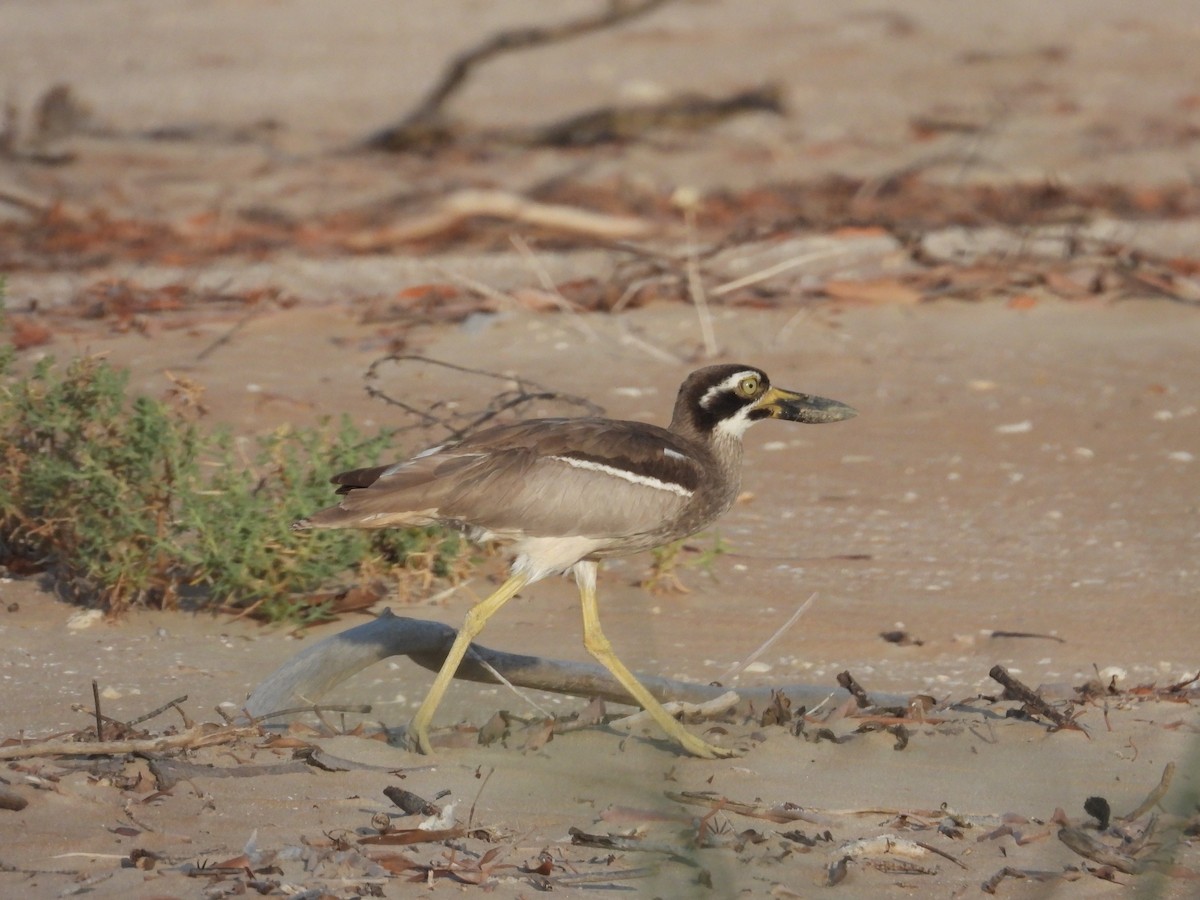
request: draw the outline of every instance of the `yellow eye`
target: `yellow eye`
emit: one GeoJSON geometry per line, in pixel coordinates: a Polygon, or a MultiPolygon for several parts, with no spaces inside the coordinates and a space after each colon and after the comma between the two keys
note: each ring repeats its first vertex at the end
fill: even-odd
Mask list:
{"type": "Polygon", "coordinates": [[[756,376],[748,376],[740,381],[738,387],[738,392],[744,397],[752,397],[758,394],[760,389],[760,379],[756,376]]]}

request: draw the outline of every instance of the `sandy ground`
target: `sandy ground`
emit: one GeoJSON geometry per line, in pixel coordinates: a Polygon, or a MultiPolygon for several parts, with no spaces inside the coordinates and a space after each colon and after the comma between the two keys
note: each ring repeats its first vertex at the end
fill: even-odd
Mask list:
{"type": "MultiPolygon", "coordinates": [[[[922,160],[943,178],[1179,181],[1195,169],[1197,24],[1189,4],[1001,3],[948,16],[942,3],[912,3],[900,15],[840,4],[679,4],[616,36],[539,52],[539,80],[504,60],[454,107],[473,121],[534,121],[583,105],[688,86],[714,92],[772,79],[788,86],[792,115],[734,120],[709,133],[568,159],[546,152],[435,164],[326,154],[408,106],[450,50],[538,11],[532,4],[418,4],[354,3],[352,15],[312,2],[138,4],[17,1],[0,10],[0,78],[25,103],[55,81],[70,81],[108,132],[72,138],[75,162],[60,167],[0,162],[5,185],[165,220],[262,203],[295,214],[351,208],[367,198],[487,182],[516,191],[567,171],[713,189],[834,172],[879,175],[922,160]],[[963,119],[985,129],[924,144],[912,138],[913,116],[963,119]],[[166,126],[198,127],[214,138],[166,145],[141,141],[135,132],[166,126]],[[277,123],[242,141],[228,136],[267,118],[277,123]]],[[[1000,693],[987,673],[996,664],[1060,697],[1104,669],[1123,688],[1174,683],[1197,672],[1200,535],[1200,322],[1195,307],[1140,295],[1119,301],[788,305],[773,310],[715,309],[719,357],[761,365],[782,385],[838,398],[859,408],[858,420],[819,430],[768,422],[748,435],[745,498],[715,528],[730,551],[682,575],[691,593],[650,596],[635,586],[648,562],[640,557],[607,565],[600,584],[606,631],[634,670],[710,682],[769,638],[810,595],[815,603],[744,682],[829,684],[847,668],[869,689],[964,699],[1000,693]],[[900,627],[921,642],[899,647],[879,635],[900,627]]],[[[1001,882],[1003,896],[1118,897],[1134,882],[1163,896],[1194,897],[1200,863],[1192,836],[1170,878],[1100,871],[1057,839],[1056,807],[1081,826],[1087,797],[1105,796],[1118,816],[1136,809],[1172,762],[1178,767],[1160,813],[1194,813],[1200,721],[1191,705],[1120,694],[1084,708],[1086,734],[1004,717],[1005,703],[914,728],[905,750],[886,732],[818,742],[739,720],[718,726],[746,755],[720,763],[682,758],[653,734],[597,728],[559,736],[540,749],[456,747],[427,760],[364,737],[304,738],[373,768],[220,778],[196,775],[154,795],[143,762],[30,761],[1,774],[30,804],[1,814],[0,892],[10,896],[204,896],[246,882],[247,874],[189,878],[181,867],[238,858],[286,888],[405,897],[421,892],[330,841],[366,835],[390,785],[455,804],[456,818],[483,833],[394,851],[439,871],[424,891],[531,896],[542,851],[554,861],[550,877],[600,872],[593,884],[559,881],[559,890],[634,896],[803,897],[821,893],[839,859],[854,858],[836,889],[846,896],[967,896],[1006,866],[1064,876],[1001,882]],[[803,807],[787,824],[667,798],[705,790],[739,803],[803,807]],[[569,829],[641,839],[642,850],[572,846],[569,829]],[[136,847],[163,857],[153,870],[121,865],[136,847]],[[470,884],[472,863],[496,848],[483,888],[470,884]],[[851,843],[891,834],[894,853],[851,843]]],[[[215,416],[249,432],[345,409],[367,424],[386,422],[388,410],[362,394],[361,375],[386,342],[354,302],[452,268],[506,289],[537,282],[528,264],[511,252],[485,257],[230,260],[204,269],[135,266],[7,274],[9,303],[58,302],[104,278],[286,287],[301,303],[253,316],[219,350],[197,358],[232,326],[228,316],[195,316],[185,327],[119,335],[81,323],[47,349],[57,355],[99,350],[130,367],[136,387],[160,394],[168,367],[204,384],[215,416]]],[[[190,716],[206,722],[306,644],[348,622],[296,635],[206,616],[147,612],[71,629],[72,609],[27,579],[0,583],[0,737],[35,739],[87,726],[91,679],[99,680],[107,714],[129,719],[186,692],[190,716]]],[[[549,316],[515,310],[409,333],[412,350],[526,377],[597,400],[615,415],[663,422],[678,382],[703,349],[693,311],[665,304],[614,316],[549,316]]],[[[583,661],[574,588],[552,581],[525,592],[488,626],[486,645],[583,661]]],[[[373,703],[372,719],[399,726],[422,697],[430,676],[403,660],[363,672],[328,699],[373,703]]],[[[482,725],[497,710],[532,711],[506,689],[454,685],[438,720],[482,725]]],[[[493,563],[447,598],[389,597],[396,611],[456,624],[499,569],[493,563]]],[[[194,753],[193,761],[229,767],[287,761],[291,750],[249,740],[194,753]]],[[[604,253],[545,254],[552,278],[607,272],[604,253]]],[[[454,378],[418,386],[432,397],[460,398],[472,385],[454,378]]],[[[1188,246],[1195,222],[1147,223],[1188,246]]],[[[537,696],[538,704],[569,713],[584,701],[537,696]]],[[[835,715],[827,724],[840,737],[857,722],[835,715]]]]}

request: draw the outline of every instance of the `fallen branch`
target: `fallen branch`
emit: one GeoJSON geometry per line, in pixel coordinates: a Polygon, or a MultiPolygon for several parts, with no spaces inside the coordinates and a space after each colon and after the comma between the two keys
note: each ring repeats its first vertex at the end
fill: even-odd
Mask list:
{"type": "Polygon", "coordinates": [[[602,885],[619,883],[622,881],[650,877],[658,873],[657,869],[652,866],[621,869],[606,868],[598,871],[569,873],[555,876],[545,879],[546,884],[551,886],[569,886],[602,885]]]}
{"type": "Polygon", "coordinates": [[[1005,698],[1019,701],[1032,712],[1043,716],[1051,721],[1059,728],[1071,728],[1083,730],[1071,717],[1055,709],[1033,690],[1013,676],[1002,665],[995,665],[989,672],[989,677],[998,682],[1005,688],[1005,698]]]}
{"type": "Polygon", "coordinates": [[[304,760],[294,760],[282,763],[260,765],[242,764],[231,766],[218,766],[198,764],[176,759],[151,759],[148,765],[156,780],[156,786],[159,791],[166,791],[171,789],[180,781],[198,778],[239,778],[306,773],[310,771],[310,763],[304,760]]]}
{"type": "Polygon", "coordinates": [[[599,240],[616,241],[648,237],[656,227],[639,218],[606,214],[563,205],[540,203],[509,192],[494,190],[461,190],[445,198],[434,212],[395,225],[351,235],[344,242],[348,250],[367,252],[391,248],[396,245],[435,238],[460,227],[465,223],[477,218],[492,218],[556,232],[563,232],[599,240]]]}
{"type": "MultiPolygon", "coordinates": [[[[408,656],[421,667],[438,672],[457,631],[446,624],[396,616],[387,609],[375,619],[319,641],[288,660],[256,687],[244,705],[246,713],[256,719],[289,707],[312,704],[338,684],[372,664],[394,656],[408,656]]],[[[506,653],[473,644],[455,676],[461,679],[488,684],[498,683],[495,676],[483,665],[483,661],[517,687],[602,699],[611,702],[637,705],[620,684],[603,666],[506,653]]],[[[729,689],[718,685],[694,683],[647,675],[636,676],[657,700],[700,704],[718,698],[729,689]]],[[[774,690],[787,696],[795,706],[818,706],[830,693],[829,687],[795,684],[782,686],[740,687],[736,691],[742,701],[766,706],[774,690]]],[[[879,695],[874,699],[883,704],[904,706],[908,699],[902,695],[879,695]]]]}
{"type": "Polygon", "coordinates": [[[398,123],[376,131],[362,143],[366,148],[393,151],[426,148],[447,142],[450,129],[444,120],[443,109],[450,97],[458,91],[477,67],[491,58],[507,53],[564,41],[585,34],[610,27],[646,15],[671,0],[640,0],[640,2],[612,2],[600,13],[548,26],[520,28],[499,32],[453,58],[441,76],[418,106],[398,123]]]}
{"type": "Polygon", "coordinates": [[[208,724],[197,726],[179,734],[155,738],[128,740],[80,742],[55,741],[0,747],[0,760],[7,760],[54,756],[115,756],[133,753],[155,753],[182,748],[193,749],[231,742],[243,737],[258,736],[258,728],[245,727],[216,726],[208,724]]]}
{"type": "Polygon", "coordinates": [[[852,858],[859,858],[871,855],[895,855],[913,859],[920,859],[929,856],[929,849],[921,843],[892,834],[884,834],[851,841],[841,846],[837,851],[839,855],[852,858]]]}
{"type": "Polygon", "coordinates": [[[686,848],[657,841],[647,841],[639,836],[633,836],[590,833],[572,825],[568,830],[572,845],[590,847],[621,852],[631,851],[661,853],[687,865],[695,865],[694,861],[688,854],[686,848]]]}
{"type": "Polygon", "coordinates": [[[1145,864],[1104,844],[1092,837],[1081,829],[1069,826],[1061,828],[1058,834],[1059,840],[1076,853],[1103,865],[1109,866],[1127,874],[1138,874],[1145,869],[1145,864]]]}
{"type": "Polygon", "coordinates": [[[1080,873],[1068,871],[1063,872],[1051,871],[1024,870],[1006,866],[981,884],[981,891],[990,894],[996,894],[1000,884],[1005,878],[1020,879],[1028,879],[1043,883],[1061,880],[1073,881],[1081,877],[1080,873]]]}
{"type": "Polygon", "coordinates": [[[608,106],[574,115],[559,121],[523,129],[500,130],[490,135],[495,139],[524,146],[581,147],[641,139],[656,130],[692,131],[711,126],[722,120],[745,112],[762,111],[783,115],[784,110],[782,90],[776,85],[767,84],[723,96],[711,97],[695,93],[685,93],[657,103],[626,106],[608,106]]]}
{"type": "Polygon", "coordinates": [[[703,806],[716,811],[730,812],[749,817],[762,819],[779,824],[803,821],[819,826],[831,824],[832,820],[826,814],[788,802],[769,806],[732,800],[712,792],[675,791],[665,791],[665,797],[678,803],[703,806]]]}
{"type": "Polygon", "coordinates": [[[1159,784],[1154,788],[1141,804],[1131,812],[1119,818],[1121,822],[1130,823],[1141,817],[1161,801],[1168,791],[1175,773],[1176,765],[1172,760],[1165,765],[1159,784]]]}
{"type": "Polygon", "coordinates": [[[848,670],[842,672],[837,675],[837,680],[838,684],[849,692],[853,697],[859,709],[868,709],[876,706],[859,683],[855,679],[848,670]]]}
{"type": "MultiPolygon", "coordinates": [[[[677,701],[664,702],[664,708],[673,716],[688,722],[696,722],[719,718],[729,713],[741,700],[737,692],[730,690],[717,697],[702,703],[688,703],[677,701]]],[[[632,729],[652,721],[650,714],[644,710],[615,720],[610,723],[613,727],[619,727],[632,729]]]]}

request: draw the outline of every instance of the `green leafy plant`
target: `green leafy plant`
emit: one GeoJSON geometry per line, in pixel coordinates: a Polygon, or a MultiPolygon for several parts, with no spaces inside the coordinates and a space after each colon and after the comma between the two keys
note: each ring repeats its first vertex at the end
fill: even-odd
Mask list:
{"type": "Polygon", "coordinates": [[[129,396],[127,374],[99,357],[78,358],[61,367],[46,358],[22,376],[14,376],[12,348],[0,350],[0,562],[17,571],[44,571],[64,596],[118,613],[134,605],[174,607],[185,598],[194,606],[252,610],[269,619],[305,623],[328,613],[328,604],[314,606],[307,597],[353,570],[374,575],[415,567],[431,577],[453,576],[461,548],[456,538],[431,529],[290,533],[289,522],[330,502],[329,471],[374,463],[395,449],[387,435],[366,436],[346,418],[308,429],[285,428],[257,438],[236,438],[226,429],[202,429],[194,403],[129,396]]]}
{"type": "MultiPolygon", "coordinates": [[[[728,546],[719,535],[713,533],[711,547],[702,549],[689,542],[696,537],[680,539],[651,550],[651,565],[648,574],[640,583],[642,587],[653,593],[686,593],[691,592],[679,575],[682,568],[699,570],[711,576],[717,559],[728,550],[728,546]]],[[[698,536],[703,537],[707,532],[698,536]]]]}

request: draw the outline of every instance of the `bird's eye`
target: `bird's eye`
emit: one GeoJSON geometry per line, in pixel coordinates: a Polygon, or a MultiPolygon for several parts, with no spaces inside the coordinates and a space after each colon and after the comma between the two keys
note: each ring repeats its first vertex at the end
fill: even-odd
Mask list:
{"type": "Polygon", "coordinates": [[[758,377],[754,376],[748,376],[740,381],[738,387],[738,392],[744,397],[752,397],[758,394],[760,387],[760,381],[758,377]]]}

